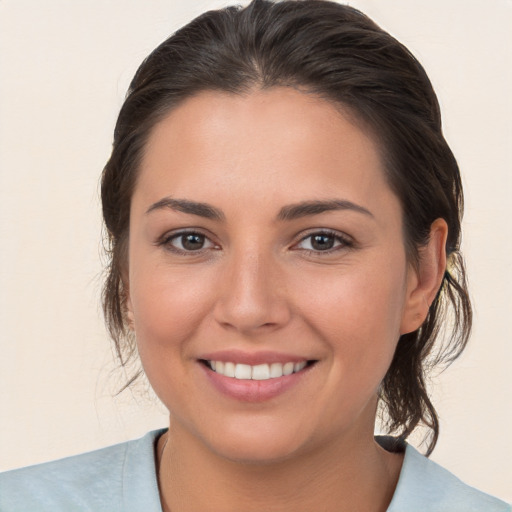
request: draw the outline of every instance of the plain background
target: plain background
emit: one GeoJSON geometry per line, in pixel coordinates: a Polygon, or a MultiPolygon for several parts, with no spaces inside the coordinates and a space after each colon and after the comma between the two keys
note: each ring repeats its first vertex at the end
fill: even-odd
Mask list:
{"type": "MultiPolygon", "coordinates": [[[[165,410],[141,388],[112,397],[125,378],[116,368],[99,309],[102,266],[98,175],[108,158],[115,119],[129,81],[141,60],[161,41],[200,12],[232,3],[213,0],[0,0],[0,422],[0,470],[35,463],[130,439],[167,423],[165,410]]],[[[475,327],[471,343],[465,355],[437,379],[433,391],[441,420],[441,439],[432,457],[470,484],[512,501],[512,389],[510,382],[512,355],[511,315],[512,175],[510,151],[512,146],[512,2],[508,0],[354,0],[348,3],[363,10],[410,48],[427,69],[439,97],[444,116],[445,132],[462,170],[466,194],[464,246],[475,310],[475,327]]]]}

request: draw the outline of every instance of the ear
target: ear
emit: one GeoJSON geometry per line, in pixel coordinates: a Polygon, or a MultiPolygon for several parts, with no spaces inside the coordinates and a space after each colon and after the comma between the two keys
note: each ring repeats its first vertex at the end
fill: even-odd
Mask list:
{"type": "Polygon", "coordinates": [[[426,318],[430,307],[441,285],[446,268],[446,243],[448,231],[448,227],[445,219],[439,218],[432,223],[428,243],[419,249],[419,261],[416,268],[411,265],[408,270],[406,295],[401,325],[400,334],[404,334],[415,331],[422,325],[426,318]]]}

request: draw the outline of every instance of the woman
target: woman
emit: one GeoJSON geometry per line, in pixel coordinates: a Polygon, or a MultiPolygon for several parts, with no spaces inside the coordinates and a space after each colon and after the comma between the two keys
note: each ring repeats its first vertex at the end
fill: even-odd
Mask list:
{"type": "Polygon", "coordinates": [[[271,3],[256,0],[244,9],[231,8],[203,15],[169,38],[146,59],[134,78],[116,126],[113,151],[102,178],[103,213],[110,240],[111,263],[103,297],[107,323],[123,363],[137,350],[151,385],[170,412],[169,430],[152,432],[143,439],[72,458],[5,474],[0,481],[0,510],[280,510],[433,510],[511,510],[508,505],[465,485],[404,443],[411,432],[422,423],[430,430],[428,454],[435,448],[439,422],[425,387],[425,371],[432,362],[452,361],[463,349],[470,331],[471,313],[459,250],[462,192],[457,164],[441,133],[439,108],[426,73],[407,50],[358,11],[335,4],[315,1],[271,3]],[[439,354],[433,346],[447,307],[455,313],[450,341],[439,354]],[[389,431],[396,437],[373,439],[378,404],[387,414],[389,431]]]}

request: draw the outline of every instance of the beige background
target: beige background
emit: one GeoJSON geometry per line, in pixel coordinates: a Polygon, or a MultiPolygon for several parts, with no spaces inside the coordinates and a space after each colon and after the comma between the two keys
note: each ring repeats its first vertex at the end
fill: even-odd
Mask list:
{"type": "MultiPolygon", "coordinates": [[[[130,79],[141,59],[164,38],[201,11],[229,4],[221,1],[157,0],[0,0],[0,389],[0,470],[60,457],[136,437],[150,429],[165,425],[166,417],[162,407],[138,392],[111,397],[124,379],[116,370],[98,306],[101,283],[101,234],[97,178],[108,155],[115,118],[130,79]]],[[[510,153],[512,145],[512,2],[508,0],[353,0],[350,4],[359,7],[408,46],[425,65],[439,95],[444,114],[446,134],[458,158],[464,177],[467,201],[464,243],[476,313],[474,334],[468,353],[437,380],[435,395],[441,419],[441,438],[433,457],[469,483],[512,502],[512,388],[510,382],[512,338],[509,322],[512,315],[512,227],[512,174],[510,153]]]]}

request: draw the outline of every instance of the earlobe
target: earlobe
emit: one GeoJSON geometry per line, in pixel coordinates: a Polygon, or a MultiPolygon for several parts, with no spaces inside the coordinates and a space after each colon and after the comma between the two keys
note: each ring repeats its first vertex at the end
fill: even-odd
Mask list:
{"type": "Polygon", "coordinates": [[[426,319],[430,306],[435,298],[441,285],[446,268],[446,243],[448,231],[448,227],[445,219],[439,218],[434,221],[431,226],[429,240],[427,244],[419,249],[419,260],[416,268],[410,268],[407,280],[407,289],[401,326],[400,334],[405,334],[417,330],[426,319]]]}

